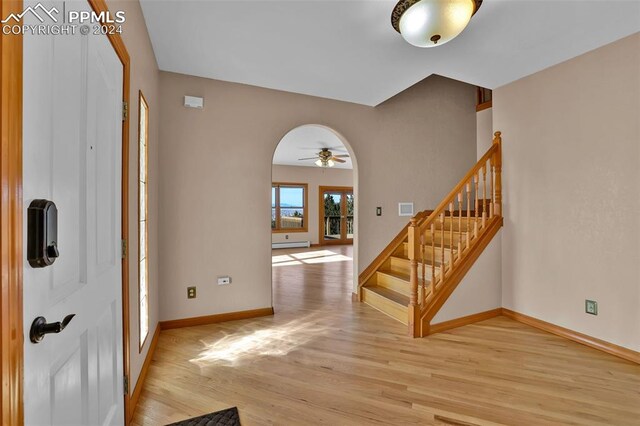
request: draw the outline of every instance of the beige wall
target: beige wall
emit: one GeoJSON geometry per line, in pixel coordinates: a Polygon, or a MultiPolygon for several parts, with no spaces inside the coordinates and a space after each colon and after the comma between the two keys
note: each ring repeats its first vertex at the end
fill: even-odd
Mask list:
{"type": "Polygon", "coordinates": [[[354,156],[356,197],[359,262],[355,270],[362,270],[393,237],[408,219],[397,216],[397,202],[414,201],[417,209],[433,208],[475,162],[476,152],[475,87],[441,77],[430,77],[375,108],[260,88],[163,72],[161,76],[160,229],[161,319],[165,320],[271,306],[270,199],[271,161],[276,145],[289,130],[304,124],[326,125],[340,133],[354,156]],[[187,109],[182,106],[184,95],[205,96],[204,110],[187,109]],[[228,286],[216,286],[218,275],[232,275],[233,283],[228,286]],[[197,285],[198,299],[186,300],[186,286],[197,285]],[[375,217],[375,206],[383,206],[383,217],[375,217]]]}
{"type": "Polygon", "coordinates": [[[433,319],[431,324],[435,324],[502,307],[501,269],[502,243],[502,229],[494,237],[467,273],[456,289],[433,319]]]}
{"type": "Polygon", "coordinates": [[[476,116],[477,132],[477,158],[478,160],[491,148],[493,140],[493,108],[489,108],[478,112],[476,116]]]}
{"type": "Polygon", "coordinates": [[[308,232],[280,233],[272,233],[272,242],[278,242],[309,241],[313,244],[319,243],[319,224],[318,220],[319,214],[319,199],[318,190],[319,186],[334,186],[353,187],[353,170],[347,169],[332,169],[316,167],[288,166],[284,165],[273,165],[272,174],[272,182],[308,183],[308,232]]]}
{"type": "Polygon", "coordinates": [[[503,131],[503,174],[505,226],[503,230],[503,306],[507,308],[635,350],[640,348],[640,33],[621,40],[495,90],[493,94],[494,129],[503,131]],[[598,301],[599,313],[596,317],[584,313],[585,298],[598,301]]]}
{"type": "Polygon", "coordinates": [[[158,183],[159,99],[159,72],[140,6],[138,1],[107,0],[110,11],[125,10],[126,21],[123,27],[122,37],[131,58],[129,118],[130,122],[129,191],[129,249],[130,323],[130,352],[131,356],[130,383],[135,386],[143,363],[149,348],[150,341],[158,322],[159,302],[158,283],[158,183]],[[137,245],[138,225],[137,199],[138,195],[137,175],[138,171],[138,90],[142,90],[150,108],[149,137],[149,245],[150,313],[149,336],[140,354],[139,347],[138,285],[138,249],[137,245]]]}

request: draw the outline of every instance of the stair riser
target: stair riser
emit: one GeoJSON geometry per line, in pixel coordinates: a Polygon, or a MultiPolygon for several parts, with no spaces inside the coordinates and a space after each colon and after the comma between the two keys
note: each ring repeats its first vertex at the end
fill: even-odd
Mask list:
{"type": "MultiPolygon", "coordinates": [[[[453,236],[453,241],[456,247],[460,238],[461,238],[463,242],[466,242],[467,232],[454,231],[453,236]]],[[[443,240],[441,229],[440,232],[435,232],[435,236],[434,240],[436,245],[440,245],[443,240]]],[[[452,240],[450,231],[445,233],[444,238],[444,242],[446,245],[450,245],[452,240]]],[[[425,234],[425,238],[424,240],[426,245],[431,245],[432,241],[431,232],[429,231],[425,234]]]]}
{"type": "MultiPolygon", "coordinates": [[[[480,219],[475,223],[473,220],[468,223],[464,220],[460,224],[457,219],[452,222],[450,221],[445,221],[444,225],[445,233],[450,232],[453,227],[453,232],[474,232],[474,228],[477,223],[478,229],[482,223],[480,219]]],[[[443,228],[443,224],[436,222],[435,230],[441,233],[443,228]]]]}
{"type": "MultiPolygon", "coordinates": [[[[406,259],[396,258],[398,257],[391,257],[389,263],[389,268],[403,273],[410,274],[410,261],[406,259]]],[[[430,278],[432,273],[432,269],[430,264],[427,264],[426,269],[426,274],[427,278],[430,278]]],[[[422,266],[419,262],[418,267],[418,275],[421,279],[422,275],[422,266]]],[[[436,277],[439,273],[440,267],[436,266],[435,271],[436,277]]]]}
{"type": "Polygon", "coordinates": [[[372,307],[382,312],[406,325],[408,322],[408,307],[400,305],[367,289],[366,287],[362,287],[362,301],[372,307]]]}
{"type": "MultiPolygon", "coordinates": [[[[394,277],[387,275],[383,273],[377,273],[376,284],[378,286],[387,288],[410,297],[410,283],[399,278],[394,277]]],[[[418,298],[421,299],[422,297],[422,287],[418,287],[418,298]]],[[[426,285],[429,286],[430,284],[429,280],[426,285]]]]}
{"type": "MultiPolygon", "coordinates": [[[[430,247],[425,247],[425,259],[429,262],[434,261],[433,254],[434,250],[430,247]]],[[[442,247],[435,247],[435,260],[437,264],[441,263],[442,255],[442,247]]],[[[445,248],[444,253],[444,259],[445,263],[448,263],[451,257],[451,252],[449,248],[445,248]]],[[[405,244],[402,254],[404,257],[408,257],[408,248],[405,244]]],[[[454,251],[454,255],[457,251],[457,247],[454,251]]]]}

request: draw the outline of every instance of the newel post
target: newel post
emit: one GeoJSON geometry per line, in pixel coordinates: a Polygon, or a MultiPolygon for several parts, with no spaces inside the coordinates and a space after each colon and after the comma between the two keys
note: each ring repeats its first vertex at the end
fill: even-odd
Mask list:
{"type": "Polygon", "coordinates": [[[498,216],[502,216],[502,191],[501,176],[502,156],[502,152],[501,148],[502,144],[501,133],[500,131],[496,131],[494,135],[493,144],[497,145],[497,149],[494,155],[493,161],[495,172],[495,186],[494,190],[495,194],[494,207],[494,213],[498,216]]]}
{"type": "Polygon", "coordinates": [[[408,230],[408,257],[410,261],[410,297],[408,309],[408,319],[409,323],[408,332],[410,336],[418,337],[419,324],[420,318],[420,308],[418,304],[418,260],[420,248],[419,228],[416,217],[411,217],[410,224],[408,230]]]}

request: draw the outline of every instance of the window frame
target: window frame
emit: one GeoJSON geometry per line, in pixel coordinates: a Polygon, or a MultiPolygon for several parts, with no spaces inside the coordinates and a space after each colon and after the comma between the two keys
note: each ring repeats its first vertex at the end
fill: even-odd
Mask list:
{"type": "Polygon", "coordinates": [[[270,207],[275,210],[275,223],[276,227],[272,229],[272,233],[293,233],[308,232],[308,223],[309,219],[308,214],[308,183],[282,182],[272,182],[271,189],[276,188],[275,197],[275,207],[270,207]],[[280,228],[280,187],[288,188],[299,188],[303,189],[303,201],[304,205],[302,206],[303,214],[303,228],[280,228]]]}
{"type": "Polygon", "coordinates": [[[140,89],[138,100],[138,137],[137,141],[138,155],[138,174],[137,178],[138,188],[138,242],[138,315],[139,353],[141,353],[149,335],[149,323],[150,317],[149,310],[149,264],[148,251],[149,244],[148,219],[148,188],[149,184],[148,169],[149,147],[149,121],[150,111],[148,103],[140,89]],[[142,187],[141,152],[140,145],[142,134],[141,118],[143,113],[145,118],[144,124],[145,150],[144,167],[145,165],[144,175],[145,179],[144,184],[144,194],[141,194],[142,187]],[[146,320],[147,327],[146,332],[143,337],[141,328],[142,322],[142,302],[144,298],[146,301],[146,320]],[[145,268],[144,272],[146,281],[146,292],[143,297],[141,290],[141,273],[140,269],[143,258],[145,261],[145,268]],[[144,198],[145,209],[143,222],[140,217],[140,210],[142,195],[144,198]],[[144,231],[144,238],[145,246],[141,248],[142,240],[142,231],[144,231]]]}

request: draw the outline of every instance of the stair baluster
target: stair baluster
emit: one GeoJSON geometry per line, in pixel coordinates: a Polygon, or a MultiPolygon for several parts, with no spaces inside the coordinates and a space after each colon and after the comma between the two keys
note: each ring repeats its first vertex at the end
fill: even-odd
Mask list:
{"type": "Polygon", "coordinates": [[[436,237],[435,228],[435,223],[431,223],[430,229],[431,233],[431,249],[432,247],[431,254],[431,297],[435,296],[436,289],[435,285],[436,285],[435,262],[435,253],[436,255],[435,242],[436,237]]]}
{"type": "Polygon", "coordinates": [[[458,230],[458,251],[457,255],[458,259],[459,260],[462,254],[462,225],[463,203],[462,205],[463,197],[463,193],[459,191],[458,196],[458,209],[459,213],[458,218],[458,225],[459,223],[458,230]]]}
{"type": "Polygon", "coordinates": [[[408,257],[410,261],[410,297],[408,309],[409,319],[409,335],[415,335],[418,331],[417,327],[419,326],[420,310],[417,302],[418,300],[418,266],[419,238],[419,229],[417,223],[417,219],[414,215],[411,219],[408,231],[408,239],[409,243],[408,250],[408,257]]]}
{"type": "Polygon", "coordinates": [[[421,231],[420,236],[420,251],[421,273],[421,282],[422,296],[420,304],[424,306],[426,302],[426,261],[425,252],[426,248],[425,235],[421,231]]]}
{"type": "Polygon", "coordinates": [[[467,214],[466,245],[467,249],[469,248],[470,244],[470,238],[469,225],[471,221],[471,183],[467,183],[466,185],[467,201],[467,214]]]}
{"type": "Polygon", "coordinates": [[[487,206],[486,202],[487,192],[487,184],[486,186],[487,179],[486,162],[485,162],[482,167],[483,183],[483,189],[482,210],[482,227],[483,229],[486,225],[486,216],[487,206]]]}
{"type": "Polygon", "coordinates": [[[498,147],[494,150],[493,161],[495,169],[495,186],[494,190],[495,196],[494,202],[495,204],[494,211],[497,216],[502,216],[502,199],[501,170],[502,162],[501,149],[502,141],[501,136],[501,132],[497,131],[494,138],[493,142],[493,146],[498,147]]]}
{"type": "Polygon", "coordinates": [[[474,238],[478,238],[478,224],[479,202],[479,187],[478,185],[479,181],[479,177],[477,173],[476,173],[473,178],[474,182],[475,194],[475,198],[474,225],[474,238]]]}
{"type": "Polygon", "coordinates": [[[445,238],[445,215],[444,210],[441,214],[442,233],[441,238],[441,262],[440,266],[441,272],[441,280],[440,284],[444,284],[446,272],[445,261],[445,248],[444,244],[445,238]]]}

